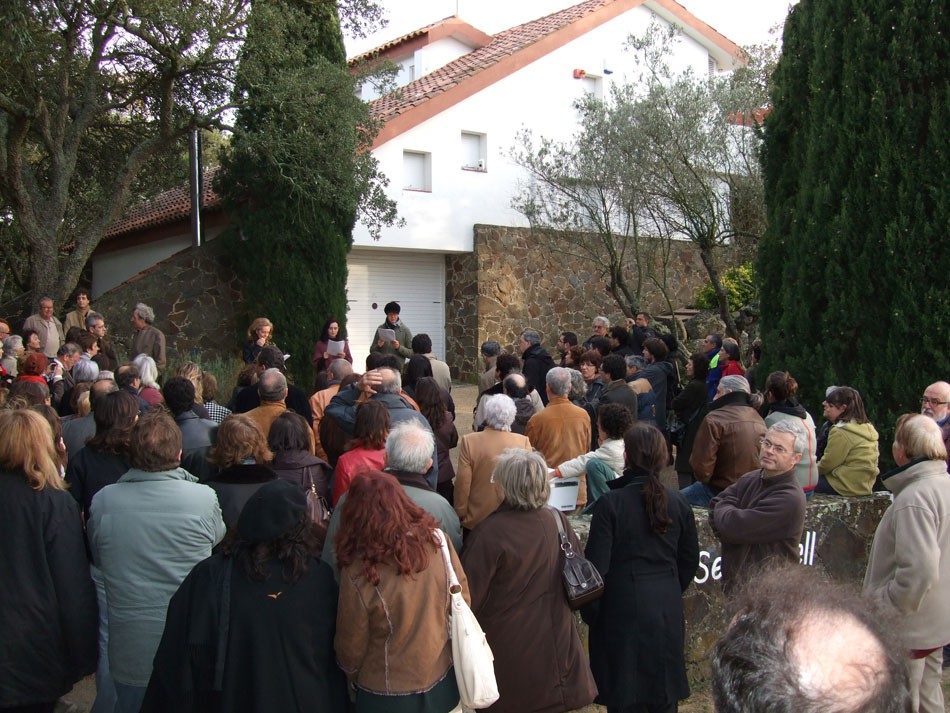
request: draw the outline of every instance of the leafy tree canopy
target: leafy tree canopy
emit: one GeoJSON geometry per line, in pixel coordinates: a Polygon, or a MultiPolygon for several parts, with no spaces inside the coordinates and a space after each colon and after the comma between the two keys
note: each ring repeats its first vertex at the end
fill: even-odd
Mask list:
{"type": "Polygon", "coordinates": [[[273,0],[254,5],[236,83],[237,117],[233,139],[226,152],[215,186],[224,198],[233,228],[224,239],[229,241],[229,254],[247,282],[246,296],[249,320],[265,314],[278,325],[280,346],[296,356],[287,366],[299,377],[309,373],[309,355],[324,320],[332,316],[345,323],[346,255],[352,243],[352,228],[358,214],[377,235],[381,225],[396,221],[395,205],[385,194],[386,179],[380,175],[370,149],[377,127],[365,103],[356,96],[356,84],[363,79],[348,70],[334,4],[304,0],[273,0]]]}
{"type": "MultiPolygon", "coordinates": [[[[154,162],[168,159],[176,143],[194,127],[224,127],[230,110],[239,55],[252,6],[251,0],[210,0],[199,2],[156,0],[133,5],[105,0],[23,0],[3,3],[0,15],[4,30],[0,35],[0,215],[5,237],[13,236],[27,248],[28,260],[13,264],[21,280],[35,291],[63,300],[77,283],[82,270],[107,227],[120,216],[132,195],[140,188],[135,181],[148,166],[152,176],[161,175],[154,162]]],[[[371,0],[348,0],[340,4],[344,23],[353,31],[379,20],[379,7],[371,0]]]]}
{"type": "Polygon", "coordinates": [[[750,64],[724,76],[709,77],[672,71],[666,61],[678,36],[675,26],[665,31],[654,25],[642,36],[630,39],[631,59],[640,74],[632,84],[614,86],[606,101],[587,97],[575,105],[580,115],[579,129],[571,140],[536,139],[529,130],[522,133],[513,159],[529,173],[529,180],[513,204],[535,227],[549,230],[541,235],[554,247],[587,259],[604,273],[611,293],[625,314],[637,313],[645,284],[651,282],[665,294],[665,268],[671,239],[689,239],[698,246],[726,325],[732,325],[727,294],[719,275],[718,249],[728,244],[753,245],[764,226],[758,150],[762,133],[758,121],[767,101],[768,62],[760,52],[750,64]],[[631,260],[637,273],[625,274],[631,260]]]}

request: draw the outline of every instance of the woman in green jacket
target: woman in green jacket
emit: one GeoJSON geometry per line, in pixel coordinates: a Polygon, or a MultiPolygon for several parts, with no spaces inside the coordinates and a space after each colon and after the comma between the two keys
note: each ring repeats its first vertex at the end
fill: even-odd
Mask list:
{"type": "Polygon", "coordinates": [[[878,474],[878,433],[867,417],[859,391],[849,387],[839,387],[829,394],[823,404],[825,418],[834,424],[830,430],[826,449],[818,463],[819,481],[815,493],[847,496],[862,496],[871,494],[878,474]]]}

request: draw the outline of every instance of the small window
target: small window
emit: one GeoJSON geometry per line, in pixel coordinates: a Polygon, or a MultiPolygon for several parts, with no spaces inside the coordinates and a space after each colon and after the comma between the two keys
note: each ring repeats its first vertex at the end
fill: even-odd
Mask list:
{"type": "Polygon", "coordinates": [[[596,99],[603,99],[603,79],[601,76],[587,73],[581,80],[582,89],[584,93],[596,99]]]}
{"type": "Polygon", "coordinates": [[[407,190],[431,191],[431,154],[426,152],[404,151],[404,182],[403,187],[407,190]]]}
{"type": "Polygon", "coordinates": [[[487,143],[485,134],[462,131],[461,136],[462,160],[462,170],[487,171],[487,143]]]}
{"type": "Polygon", "coordinates": [[[716,75],[718,70],[718,64],[714,58],[710,55],[708,55],[708,75],[711,77],[716,75]]]}

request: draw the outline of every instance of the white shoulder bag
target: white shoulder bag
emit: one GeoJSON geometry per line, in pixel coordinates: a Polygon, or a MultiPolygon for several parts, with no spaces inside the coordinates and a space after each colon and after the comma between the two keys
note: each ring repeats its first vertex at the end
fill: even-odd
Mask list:
{"type": "Polygon", "coordinates": [[[450,632],[455,674],[462,704],[465,709],[481,709],[489,706],[499,699],[493,664],[494,658],[483,631],[473,613],[461,594],[461,587],[452,565],[447,542],[441,530],[436,530],[450,584],[450,632]]]}

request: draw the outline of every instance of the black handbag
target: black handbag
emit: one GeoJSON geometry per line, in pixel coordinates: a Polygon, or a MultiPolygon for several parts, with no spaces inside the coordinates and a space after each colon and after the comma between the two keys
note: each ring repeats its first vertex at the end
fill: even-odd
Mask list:
{"type": "Polygon", "coordinates": [[[551,513],[555,520],[558,528],[560,540],[560,547],[565,557],[562,576],[568,603],[571,610],[576,610],[603,595],[605,585],[602,577],[594,565],[581,555],[574,551],[564,529],[560,514],[551,508],[551,513]]]}

